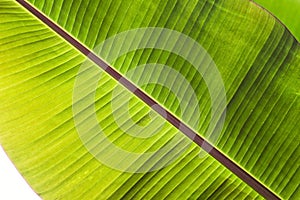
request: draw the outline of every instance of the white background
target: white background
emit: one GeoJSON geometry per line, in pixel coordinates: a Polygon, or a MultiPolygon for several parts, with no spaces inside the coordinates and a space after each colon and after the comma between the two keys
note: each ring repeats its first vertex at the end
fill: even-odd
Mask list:
{"type": "Polygon", "coordinates": [[[16,169],[7,156],[4,151],[2,147],[0,145],[0,199],[3,200],[40,200],[40,198],[36,195],[16,169]]]}

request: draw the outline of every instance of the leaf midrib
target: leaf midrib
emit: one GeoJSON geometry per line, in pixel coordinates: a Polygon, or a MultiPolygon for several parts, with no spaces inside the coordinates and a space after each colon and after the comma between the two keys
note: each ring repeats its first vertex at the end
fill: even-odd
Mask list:
{"type": "Polygon", "coordinates": [[[140,89],[114,69],[102,59],[89,50],[89,49],[69,34],[58,25],[32,6],[31,4],[23,0],[17,0],[21,5],[39,19],[50,28],[59,35],[65,40],[69,42],[70,45],[83,54],[92,61],[99,67],[106,72],[117,81],[141,100],[149,106],[157,105],[158,109],[154,110],[159,114],[188,137],[199,146],[206,151],[228,169],[249,185],[259,193],[268,199],[280,199],[276,194],[241,167],[237,164],[199,135],[192,129],[187,125],[176,117],[169,111],[163,107],[148,95],[140,89]],[[167,117],[165,117],[165,113],[167,113],[167,117]]]}

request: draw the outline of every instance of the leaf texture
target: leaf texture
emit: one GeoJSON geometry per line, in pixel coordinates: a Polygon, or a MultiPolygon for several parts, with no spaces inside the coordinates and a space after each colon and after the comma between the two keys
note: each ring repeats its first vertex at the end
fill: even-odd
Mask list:
{"type": "MultiPolygon", "coordinates": [[[[79,40],[91,49],[95,48],[98,44],[120,32],[141,27],[162,27],[182,32],[200,43],[207,51],[213,59],[220,72],[225,84],[227,99],[227,113],[224,128],[215,145],[220,150],[281,197],[285,199],[298,199],[300,194],[299,185],[299,140],[300,128],[296,125],[299,120],[299,67],[300,63],[299,54],[299,44],[283,26],[270,15],[249,1],[243,0],[235,1],[231,0],[221,1],[195,1],[174,0],[166,1],[98,1],[94,0],[86,1],[38,1],[30,0],[30,2],[79,40]]],[[[210,97],[203,80],[193,67],[179,56],[171,53],[153,49],[141,49],[127,54],[110,64],[124,75],[136,66],[147,63],[159,63],[170,66],[181,73],[195,90],[199,101],[199,107],[201,111],[200,126],[197,130],[199,134],[209,139],[206,133],[208,127],[210,114],[210,97]]],[[[170,100],[172,94],[160,86],[156,85],[143,88],[145,92],[162,104],[177,116],[181,115],[175,100],[170,100]]],[[[111,47],[109,52],[105,51],[98,54],[104,59],[115,51],[115,47],[111,47]]],[[[190,116],[181,120],[195,128],[188,120],[194,116],[190,111],[190,116]]],[[[151,76],[160,76],[155,70],[151,76]]],[[[137,85],[142,87],[136,80],[130,79],[137,85]]],[[[160,77],[168,77],[165,73],[160,77]]]]}
{"type": "MultiPolygon", "coordinates": [[[[84,70],[80,70],[86,58],[13,1],[0,0],[1,31],[0,46],[1,57],[0,68],[1,89],[0,96],[1,103],[0,138],[1,144],[22,174],[38,194],[45,199],[138,199],[163,198],[172,199],[176,198],[207,199],[232,199],[236,198],[247,199],[262,199],[256,192],[210,156],[199,158],[199,148],[193,143],[187,147],[186,137],[156,113],[151,114],[153,121],[148,125],[147,130],[157,130],[157,123],[161,125],[157,134],[146,140],[123,134],[130,131],[131,126],[124,130],[120,129],[113,118],[118,117],[124,124],[128,123],[129,118],[122,116],[122,101],[131,98],[128,108],[137,124],[147,123],[149,107],[147,106],[100,69],[89,62],[84,64],[84,70]],[[131,173],[115,170],[100,163],[85,147],[77,132],[74,117],[84,124],[91,134],[89,143],[97,153],[107,155],[111,148],[100,148],[103,141],[96,140],[99,133],[93,124],[89,124],[90,112],[91,105],[89,101],[91,97],[95,102],[95,108],[98,119],[106,135],[115,144],[129,151],[143,152],[150,152],[167,145],[172,138],[176,138],[173,143],[172,148],[158,158],[166,160],[185,150],[173,163],[163,169],[146,173],[131,173]],[[84,80],[78,86],[82,93],[75,103],[81,110],[74,116],[72,109],[74,83],[79,71],[84,80]],[[113,90],[120,105],[120,115],[113,116],[111,105],[113,90]],[[95,94],[93,96],[91,84],[101,75],[95,94]]],[[[156,165],[160,159],[149,163],[142,161],[141,166],[145,165],[150,168],[156,165]]],[[[126,162],[126,158],[122,158],[115,155],[121,164],[126,162]]]]}
{"type": "Polygon", "coordinates": [[[300,40],[300,23],[298,19],[297,21],[298,16],[298,12],[300,8],[300,1],[298,0],[288,0],[280,1],[272,0],[268,1],[264,0],[255,0],[255,2],[269,11],[276,17],[281,21],[282,21],[284,25],[288,28],[297,39],[299,42],[300,40]]]}

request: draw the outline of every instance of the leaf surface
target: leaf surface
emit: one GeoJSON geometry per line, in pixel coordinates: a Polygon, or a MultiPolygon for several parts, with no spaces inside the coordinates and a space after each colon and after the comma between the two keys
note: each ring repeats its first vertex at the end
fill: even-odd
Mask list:
{"type": "MultiPolygon", "coordinates": [[[[215,146],[267,186],[284,198],[297,198],[299,194],[299,157],[300,153],[299,144],[299,136],[300,130],[297,124],[299,120],[299,67],[300,63],[299,54],[299,44],[281,24],[272,16],[248,0],[230,1],[184,1],[180,0],[160,1],[93,1],[53,1],[49,2],[29,0],[33,4],[75,37],[91,49],[108,38],[123,31],[141,27],[162,27],[182,32],[195,40],[205,48],[217,66],[225,84],[227,99],[227,111],[225,124],[222,132],[219,136],[215,146]]],[[[141,49],[127,54],[110,64],[125,76],[127,72],[139,65],[147,63],[160,63],[169,66],[183,74],[195,90],[199,101],[199,108],[201,112],[200,127],[196,127],[189,120],[194,117],[193,112],[188,112],[189,116],[181,120],[197,130],[199,134],[209,139],[210,134],[206,135],[210,120],[210,95],[206,89],[206,85],[200,74],[195,72],[194,67],[177,55],[162,51],[150,49],[141,49]]],[[[143,88],[151,96],[180,118],[181,114],[177,105],[165,103],[168,96],[171,92],[163,90],[160,85],[143,88]]],[[[117,47],[112,47],[99,52],[99,56],[105,59],[116,51],[117,47]]],[[[137,81],[131,78],[135,84],[141,86],[137,81]]],[[[154,71],[152,77],[159,73],[154,71]]],[[[167,77],[165,73],[160,77],[167,77]]]]}
{"type": "MultiPolygon", "coordinates": [[[[299,84],[299,69],[300,61],[299,44],[281,24],[263,10],[245,0],[209,1],[119,1],[92,1],[29,1],[89,48],[94,49],[97,45],[110,37],[127,30],[143,27],[162,27],[181,32],[198,42],[210,55],[217,67],[224,81],[227,99],[226,120],[222,131],[215,141],[210,139],[211,133],[207,133],[211,115],[211,97],[203,78],[192,65],[179,56],[169,52],[155,49],[141,49],[127,53],[109,64],[175,115],[216,146],[223,153],[282,198],[287,199],[298,199],[300,194],[299,185],[299,139],[299,84]],[[169,66],[184,76],[196,93],[201,114],[200,123],[196,125],[194,119],[199,117],[192,112],[195,108],[187,107],[184,117],[174,94],[160,85],[142,86],[136,77],[131,77],[126,74],[135,67],[147,63],[159,63],[169,66]]],[[[77,133],[77,125],[73,118],[72,101],[75,78],[86,58],[13,2],[1,0],[1,9],[1,93],[1,132],[0,139],[2,144],[22,173],[40,195],[46,198],[116,198],[124,196],[128,198],[151,198],[174,197],[207,199],[260,198],[258,194],[210,156],[199,158],[199,147],[193,144],[172,164],[158,171],[139,174],[123,173],[112,169],[100,163],[85,148],[77,133]]],[[[132,99],[128,107],[135,121],[144,126],[149,120],[149,107],[107,75],[102,74],[95,97],[97,116],[109,139],[119,146],[129,151],[136,151],[142,153],[154,151],[165,146],[175,138],[172,149],[161,156],[166,162],[187,147],[186,138],[156,113],[151,114],[154,119],[145,130],[156,130],[159,124],[163,124],[156,135],[146,140],[125,135],[131,128],[129,119],[123,114],[122,103],[128,98],[132,99]],[[127,129],[123,131],[114,120],[114,112],[110,107],[114,99],[120,104],[117,116],[127,129]],[[119,88],[117,93],[113,93],[115,87],[119,88]],[[114,94],[118,98],[111,98],[114,94]]],[[[93,90],[91,84],[99,74],[101,70],[88,61],[86,68],[82,74],[85,80],[79,87],[83,89],[82,98],[77,100],[82,112],[77,113],[78,120],[86,124],[90,131],[89,137],[95,139],[99,133],[93,123],[88,124],[91,113],[89,99],[93,90]]],[[[105,59],[119,51],[119,46],[110,46],[99,52],[99,56],[105,59]]],[[[168,74],[153,70],[151,76],[166,81],[175,80],[168,74]]],[[[100,154],[104,151],[98,145],[99,140],[92,140],[87,144],[100,154]]],[[[109,147],[103,154],[108,155],[114,152],[109,147]]],[[[116,160],[127,161],[119,155],[114,154],[116,160]]],[[[141,168],[147,162],[140,157],[141,168]]],[[[153,160],[151,167],[160,162],[153,160]]],[[[202,63],[207,64],[203,57],[202,63]]]]}
{"type": "Polygon", "coordinates": [[[282,21],[297,39],[299,42],[300,40],[300,22],[299,17],[300,1],[298,0],[280,0],[282,1],[276,0],[255,0],[255,2],[269,11],[274,15],[281,21],[282,21]]]}
{"type": "Polygon", "coordinates": [[[80,110],[75,116],[72,110],[73,98],[72,91],[74,87],[76,77],[85,59],[80,53],[14,2],[2,0],[0,4],[1,54],[1,94],[1,118],[0,122],[1,132],[0,139],[1,143],[22,174],[37,193],[44,199],[85,199],[154,198],[211,198],[220,199],[240,197],[241,198],[262,199],[256,192],[214,159],[210,156],[200,159],[198,146],[192,143],[180,132],[156,113],[151,113],[153,121],[147,125],[147,119],[150,108],[100,69],[89,62],[85,63],[84,70],[80,71],[84,81],[79,83],[78,87],[82,90],[82,96],[75,102],[80,110]],[[121,165],[127,162],[125,158],[111,152],[113,148],[109,147],[101,148],[104,140],[99,140],[97,129],[91,121],[90,99],[91,95],[95,101],[96,114],[103,131],[114,144],[130,152],[137,152],[142,153],[154,151],[168,145],[172,140],[172,145],[164,153],[149,161],[137,157],[140,167],[151,168],[164,162],[181,153],[173,163],[162,169],[146,173],[132,173],[118,171],[99,162],[86,148],[77,132],[75,124],[79,120],[90,133],[88,147],[94,146],[94,152],[105,155],[113,155],[121,165]],[[122,109],[128,107],[121,104],[130,97],[128,108],[134,120],[141,124],[141,120],[145,118],[146,130],[158,130],[155,135],[148,139],[141,139],[124,134],[130,132],[130,128],[122,130],[114,119],[116,117],[124,123],[129,123],[127,116],[122,116],[122,109]],[[120,106],[120,114],[114,117],[119,111],[114,110],[111,106],[113,91],[120,106]],[[93,90],[90,84],[98,80],[99,75],[101,77],[98,83],[95,97],[91,94],[93,90]]]}

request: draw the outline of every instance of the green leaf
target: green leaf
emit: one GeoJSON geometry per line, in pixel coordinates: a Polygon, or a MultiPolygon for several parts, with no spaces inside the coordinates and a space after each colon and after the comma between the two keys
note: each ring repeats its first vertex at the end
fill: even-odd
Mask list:
{"type": "MultiPolygon", "coordinates": [[[[157,134],[146,140],[126,135],[130,130],[122,130],[115,121],[114,116],[128,123],[127,115],[112,116],[115,108],[111,107],[111,96],[115,90],[116,99],[119,103],[130,98],[129,110],[134,118],[138,121],[148,116],[149,108],[126,89],[119,86],[117,82],[91,63],[86,63],[80,74],[84,81],[77,85],[82,92],[82,97],[75,102],[80,110],[75,116],[72,110],[73,98],[72,92],[78,71],[85,58],[69,45],[14,2],[2,0],[0,4],[1,21],[0,25],[1,35],[1,82],[0,109],[2,114],[0,122],[1,132],[0,139],[1,143],[22,174],[38,194],[45,199],[93,199],[142,198],[189,198],[212,198],[221,199],[238,197],[242,198],[257,199],[261,198],[257,193],[210,156],[203,158],[198,157],[199,149],[196,144],[190,144],[185,136],[156,113],[151,114],[154,121],[144,128],[155,130],[160,127],[157,134]],[[150,158],[151,163],[146,165],[142,155],[138,163],[145,168],[152,168],[176,157],[175,162],[162,169],[146,173],[131,173],[118,171],[102,164],[85,148],[76,130],[75,123],[79,121],[85,121],[84,126],[94,138],[85,145],[94,147],[94,152],[110,156],[111,147],[100,148],[104,141],[99,140],[94,124],[90,124],[89,101],[91,89],[90,84],[101,75],[95,98],[96,113],[100,123],[107,137],[120,147],[130,152],[137,152],[141,153],[150,152],[165,146],[170,146],[168,150],[155,158],[163,161],[150,158]]],[[[115,155],[121,165],[127,162],[126,158],[115,155]]]]}
{"type": "MultiPolygon", "coordinates": [[[[1,48],[1,106],[0,141],[18,168],[35,190],[44,198],[113,198],[172,198],[227,199],[260,198],[258,194],[210,156],[202,158],[198,156],[200,148],[194,144],[188,147],[186,137],[157,114],[148,115],[149,107],[107,75],[102,74],[95,96],[97,117],[109,140],[130,152],[149,153],[171,144],[173,148],[148,163],[142,156],[137,162],[140,168],[166,164],[177,155],[181,155],[172,164],[160,170],[146,173],[136,174],[117,171],[100,163],[94,156],[101,155],[109,157],[113,152],[113,148],[105,148],[95,124],[91,122],[93,107],[89,100],[93,97],[92,83],[101,71],[73,48],[13,2],[1,0],[1,48]],[[156,134],[147,140],[126,135],[131,130],[130,121],[121,108],[129,97],[131,99],[128,108],[133,120],[144,128],[145,132],[161,128],[156,134]],[[78,87],[82,93],[74,105],[74,92],[75,76],[82,65],[86,66],[81,74],[83,82],[78,87]],[[115,111],[110,107],[114,100],[120,105],[117,116],[127,130],[122,130],[114,118],[115,111]],[[78,123],[87,128],[87,138],[83,138],[78,135],[78,123]],[[79,110],[73,114],[75,104],[79,110]],[[115,93],[115,86],[120,89],[115,93]],[[83,146],[82,141],[87,141],[83,146]]],[[[283,199],[298,199],[300,195],[299,182],[300,129],[298,125],[300,104],[299,99],[299,73],[300,57],[299,44],[281,24],[263,10],[247,0],[201,1],[170,0],[166,1],[128,1],[114,0],[98,1],[94,0],[84,1],[30,1],[30,2],[88,47],[93,50],[100,43],[121,32],[143,27],[161,27],[180,32],[197,41],[208,53],[214,62],[224,82],[227,101],[226,119],[222,131],[215,140],[211,138],[214,132],[209,129],[212,102],[206,81],[196,68],[180,56],[170,52],[156,49],[142,49],[130,52],[110,63],[109,56],[116,54],[120,47],[112,45],[96,52],[122,74],[133,82],[167,109],[216,146],[223,153],[283,199]],[[137,66],[147,63],[160,63],[168,66],[183,75],[195,91],[201,113],[200,118],[193,112],[194,107],[187,107],[188,112],[183,113],[174,93],[160,85],[143,86],[136,78],[127,74],[137,66]]],[[[171,74],[153,71],[151,75],[166,82],[174,79],[171,74]]],[[[129,161],[118,154],[113,154],[112,158],[126,165],[129,161]]],[[[191,53],[191,57],[197,59],[209,69],[206,57],[199,57],[191,53]]],[[[170,41],[181,47],[185,45],[172,38],[166,38],[165,43],[170,41]]],[[[222,105],[216,118],[222,120],[222,105]]],[[[128,47],[132,44],[126,40],[122,46],[128,47]]]]}
{"type": "Polygon", "coordinates": [[[300,40],[300,22],[299,18],[300,2],[299,0],[283,0],[279,1],[273,0],[253,0],[256,2],[261,6],[268,10],[269,11],[276,16],[279,20],[283,22],[283,23],[292,33],[297,39],[299,42],[300,40]]]}
{"type": "MultiPolygon", "coordinates": [[[[243,0],[235,1],[231,0],[223,1],[181,1],[173,0],[160,2],[156,1],[92,1],[85,2],[69,1],[54,1],[50,3],[31,0],[33,4],[87,46],[92,49],[108,38],[126,30],[142,27],[164,27],[184,33],[199,42],[207,51],[213,59],[224,81],[228,103],[226,121],[222,133],[218,138],[216,146],[223,152],[283,198],[297,198],[299,194],[299,166],[298,162],[300,153],[299,144],[299,136],[300,130],[297,124],[299,120],[299,64],[299,45],[284,27],[272,16],[249,1],[243,0]]],[[[124,75],[130,70],[139,65],[147,63],[161,63],[172,67],[183,74],[197,92],[201,113],[200,126],[197,130],[200,134],[209,139],[206,133],[209,122],[210,110],[210,97],[201,75],[196,73],[192,66],[178,56],[171,53],[150,49],[142,49],[125,55],[115,62],[111,64],[124,75]]],[[[149,94],[163,104],[176,115],[180,116],[177,106],[167,104],[165,99],[167,91],[162,91],[160,85],[143,89],[149,94]]],[[[108,53],[106,48],[99,55],[105,59],[107,55],[113,54],[116,50],[112,48],[108,53]]],[[[190,116],[181,120],[194,127],[188,120],[194,115],[190,112],[190,116]]],[[[140,84],[131,78],[136,85],[140,84]]]]}

